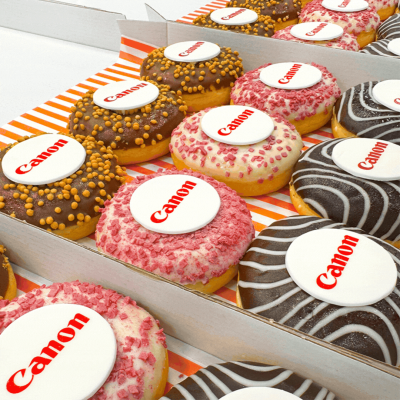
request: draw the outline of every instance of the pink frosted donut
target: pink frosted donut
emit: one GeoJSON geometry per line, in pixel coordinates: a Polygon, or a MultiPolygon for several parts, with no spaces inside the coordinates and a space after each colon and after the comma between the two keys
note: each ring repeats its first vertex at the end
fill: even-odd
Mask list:
{"type": "Polygon", "coordinates": [[[328,41],[315,41],[299,39],[291,34],[291,29],[294,27],[290,26],[282,30],[276,32],[272,37],[272,38],[289,41],[294,41],[303,43],[308,44],[321,45],[319,46],[334,48],[352,51],[359,51],[360,47],[355,36],[351,34],[345,33],[340,37],[336,39],[328,41]]]}
{"type": "Polygon", "coordinates": [[[266,139],[258,143],[249,145],[230,145],[219,142],[209,137],[202,131],[201,124],[202,118],[211,109],[207,109],[186,118],[173,132],[171,137],[170,150],[175,166],[179,169],[188,168],[202,173],[223,182],[243,196],[255,196],[275,191],[286,185],[289,181],[295,164],[300,156],[303,145],[301,138],[294,126],[277,114],[271,116],[275,126],[274,132],[266,139]]]}
{"type": "Polygon", "coordinates": [[[55,283],[50,286],[43,285],[40,289],[35,289],[10,301],[6,300],[0,300],[0,335],[7,326],[23,315],[38,308],[55,304],[76,304],[85,306],[92,309],[102,315],[113,329],[117,343],[117,358],[113,369],[106,382],[90,400],[157,400],[163,393],[168,373],[168,363],[165,336],[157,321],[148,312],[136,305],[135,301],[116,292],[97,285],[77,281],[69,283],[55,283]]]}
{"type": "Polygon", "coordinates": [[[366,0],[371,6],[375,7],[379,16],[382,21],[385,20],[395,13],[395,10],[398,3],[398,0],[366,0]]]}
{"type": "Polygon", "coordinates": [[[300,22],[328,22],[336,24],[342,27],[345,33],[352,34],[357,37],[357,40],[361,48],[374,41],[376,35],[376,31],[380,24],[380,18],[376,11],[375,7],[371,6],[367,9],[362,11],[349,13],[340,12],[329,10],[322,6],[322,0],[313,0],[312,2],[307,4],[302,10],[300,16],[300,22]]]}
{"type": "Polygon", "coordinates": [[[96,230],[96,243],[98,248],[105,253],[170,280],[210,294],[228,282],[237,274],[237,264],[254,237],[254,229],[251,218],[245,202],[231,189],[224,184],[199,173],[185,170],[181,171],[173,168],[169,170],[162,170],[152,175],[136,177],[132,182],[122,186],[113,199],[106,202],[96,230]],[[190,233],[173,235],[157,233],[146,229],[134,219],[130,210],[130,200],[135,190],[143,183],[156,177],[176,174],[183,174],[201,179],[213,186],[220,196],[221,204],[219,211],[213,220],[201,229],[190,233]]]}
{"type": "Polygon", "coordinates": [[[340,96],[341,92],[333,75],[324,67],[314,63],[309,64],[319,69],[322,73],[322,80],[315,85],[308,88],[295,90],[286,90],[273,88],[263,83],[260,79],[261,70],[270,65],[270,63],[246,73],[234,83],[231,93],[231,103],[237,105],[242,105],[254,107],[269,114],[279,114],[295,126],[296,130],[301,134],[305,134],[320,128],[330,121],[333,107],[336,101],[340,96]]]}

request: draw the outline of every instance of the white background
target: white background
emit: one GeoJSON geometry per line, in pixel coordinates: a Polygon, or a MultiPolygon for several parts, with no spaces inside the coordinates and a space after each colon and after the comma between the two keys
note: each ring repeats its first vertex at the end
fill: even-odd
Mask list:
{"type": "MultiPolygon", "coordinates": [[[[0,52],[1,56],[0,65],[0,126],[52,98],[115,62],[119,53],[68,42],[8,29],[0,27],[0,52]]],[[[143,0],[63,0],[63,2],[91,7],[124,14],[129,19],[148,20],[143,0]]],[[[146,2],[166,18],[174,20],[209,2],[205,0],[147,0],[146,2]]]]}

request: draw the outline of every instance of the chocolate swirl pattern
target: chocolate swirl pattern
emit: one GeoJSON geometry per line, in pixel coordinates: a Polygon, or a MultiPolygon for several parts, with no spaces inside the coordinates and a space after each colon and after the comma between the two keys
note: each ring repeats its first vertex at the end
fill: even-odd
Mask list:
{"type": "Polygon", "coordinates": [[[396,38],[400,38],[400,14],[394,14],[381,24],[377,31],[377,40],[386,39],[387,39],[391,40],[396,38]]]}
{"type": "Polygon", "coordinates": [[[311,209],[324,218],[329,218],[337,222],[341,222],[349,226],[361,229],[374,236],[394,243],[400,241],[400,181],[385,182],[373,181],[356,177],[339,168],[332,159],[332,153],[334,146],[344,140],[357,140],[355,139],[337,139],[321,143],[312,147],[302,155],[295,166],[292,178],[292,184],[296,192],[311,209]]]}
{"type": "Polygon", "coordinates": [[[359,137],[381,139],[400,145],[400,113],[392,110],[376,102],[372,94],[372,89],[379,82],[365,82],[349,89],[343,93],[335,105],[335,112],[337,120],[345,129],[359,137]]]}
{"type": "Polygon", "coordinates": [[[359,52],[368,54],[375,55],[400,59],[400,56],[397,55],[388,50],[388,45],[390,41],[389,39],[384,39],[371,43],[365,47],[359,52]]]}
{"type": "Polygon", "coordinates": [[[333,400],[337,399],[335,395],[327,389],[318,385],[311,380],[303,378],[291,371],[278,366],[274,366],[252,362],[230,362],[221,364],[215,364],[199,370],[196,374],[192,375],[179,384],[175,385],[168,394],[159,400],[217,400],[234,391],[248,387],[271,387],[283,390],[293,394],[304,400],[333,400]]]}
{"type": "MultiPolygon", "coordinates": [[[[239,266],[240,279],[238,288],[243,308],[326,341],[395,366],[400,366],[400,283],[399,279],[394,291],[384,299],[370,306],[344,307],[329,304],[312,297],[295,284],[286,268],[285,259],[288,248],[297,237],[316,229],[344,229],[366,235],[360,229],[346,227],[343,223],[335,222],[331,220],[305,216],[294,216],[275,222],[263,231],[253,242],[239,266]]],[[[400,279],[400,251],[380,239],[365,235],[388,251],[396,264],[398,275],[400,279]]]]}

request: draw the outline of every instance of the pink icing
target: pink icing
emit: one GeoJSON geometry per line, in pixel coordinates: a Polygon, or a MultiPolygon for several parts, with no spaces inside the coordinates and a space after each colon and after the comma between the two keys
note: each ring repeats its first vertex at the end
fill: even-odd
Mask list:
{"type": "Polygon", "coordinates": [[[124,261],[173,281],[185,284],[193,284],[199,282],[206,284],[211,278],[220,276],[227,271],[230,266],[238,263],[254,236],[254,229],[249,212],[244,201],[235,192],[224,184],[201,174],[186,170],[179,171],[175,168],[168,170],[160,170],[154,174],[146,176],[139,176],[133,181],[120,187],[117,193],[112,200],[106,202],[96,230],[97,246],[104,252],[124,261]],[[202,179],[214,187],[221,198],[221,207],[214,220],[204,227],[194,232],[185,234],[171,235],[158,233],[148,230],[135,221],[130,211],[130,199],[135,190],[143,183],[158,176],[175,174],[184,174],[202,179]]]}
{"type": "Polygon", "coordinates": [[[289,26],[284,29],[278,31],[271,37],[273,38],[282,40],[293,41],[309,44],[320,45],[322,46],[352,51],[359,51],[360,47],[355,36],[351,34],[345,33],[340,37],[336,39],[328,41],[316,41],[306,40],[300,39],[294,36],[290,33],[293,26],[289,26]]]}
{"type": "MultiPolygon", "coordinates": [[[[35,289],[10,301],[6,300],[0,300],[0,334],[14,321],[25,314],[40,307],[56,304],[79,304],[92,309],[100,314],[108,321],[114,332],[117,343],[117,358],[113,369],[106,382],[90,400],[139,400],[144,398],[144,394],[152,385],[156,386],[158,382],[152,382],[156,369],[156,357],[165,356],[166,340],[163,330],[159,328],[157,321],[131,299],[109,289],[105,289],[98,285],[76,282],[66,283],[55,283],[50,286],[43,285],[40,289],[35,289]]],[[[164,363],[161,359],[157,367],[162,368],[164,363]]]]}
{"type": "Polygon", "coordinates": [[[328,70],[324,67],[314,63],[309,64],[319,69],[322,73],[322,80],[315,85],[306,89],[290,90],[278,89],[270,87],[263,83],[260,79],[260,74],[261,70],[270,65],[269,63],[247,73],[237,80],[231,92],[231,98],[234,105],[248,105],[271,114],[276,113],[289,120],[299,121],[317,114],[321,112],[327,113],[327,108],[333,105],[340,96],[341,92],[336,80],[328,70]]]}
{"type": "Polygon", "coordinates": [[[301,22],[311,22],[315,21],[322,22],[330,22],[338,25],[343,28],[345,33],[350,33],[356,36],[365,31],[368,32],[376,30],[380,24],[380,18],[376,11],[375,7],[371,5],[368,9],[359,12],[347,13],[329,10],[322,6],[322,0],[313,0],[304,7],[301,12],[300,17],[301,22]]]}

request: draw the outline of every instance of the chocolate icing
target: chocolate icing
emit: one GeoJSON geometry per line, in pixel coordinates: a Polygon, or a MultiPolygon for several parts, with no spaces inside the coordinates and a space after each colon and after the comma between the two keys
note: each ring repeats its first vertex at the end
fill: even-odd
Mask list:
{"type": "MultiPolygon", "coordinates": [[[[111,198],[125,179],[118,175],[125,175],[118,165],[110,147],[105,147],[103,142],[97,142],[91,137],[87,138],[81,135],[74,136],[86,149],[87,153],[85,162],[80,169],[69,177],[53,184],[35,186],[18,184],[9,180],[3,173],[1,161],[8,150],[14,146],[18,146],[18,142],[8,146],[0,151],[0,211],[36,226],[51,230],[62,230],[70,226],[83,224],[100,215],[98,208],[103,205],[105,201],[111,198]]],[[[22,142],[36,136],[22,138],[22,142]]]]}
{"type": "Polygon", "coordinates": [[[289,20],[297,19],[301,11],[302,3],[300,0],[233,0],[228,3],[226,7],[235,7],[252,9],[261,15],[265,15],[269,16],[274,20],[278,22],[285,22],[289,20]]]}
{"type": "Polygon", "coordinates": [[[275,30],[275,22],[270,16],[264,15],[259,16],[257,21],[253,23],[242,25],[224,25],[213,21],[210,16],[211,12],[209,14],[197,16],[193,22],[193,25],[210,28],[218,29],[223,30],[228,30],[237,33],[241,33],[251,35],[270,37],[274,36],[275,30]]]}
{"type": "Polygon", "coordinates": [[[5,295],[8,287],[9,281],[8,267],[9,265],[8,259],[4,254],[5,250],[3,246],[0,245],[0,301],[5,295]]]}
{"type": "Polygon", "coordinates": [[[97,141],[102,141],[105,145],[117,150],[126,150],[132,148],[143,148],[157,143],[162,140],[170,137],[173,130],[184,118],[186,114],[187,107],[182,99],[174,91],[170,91],[168,86],[164,85],[160,85],[155,82],[150,82],[159,87],[160,93],[157,99],[149,105],[124,113],[117,111],[107,110],[97,106],[93,101],[93,91],[88,92],[72,107],[69,124],[69,128],[71,133],[95,137],[97,141]]]}
{"type": "Polygon", "coordinates": [[[379,82],[365,82],[349,89],[341,95],[335,105],[335,113],[338,121],[345,129],[359,137],[368,138],[374,138],[389,141],[396,144],[400,144],[400,113],[392,110],[376,102],[372,95],[372,89],[379,82]]]}
{"type": "Polygon", "coordinates": [[[394,14],[381,24],[377,31],[377,40],[386,39],[387,39],[391,40],[396,38],[400,38],[400,14],[394,14]]]}
{"type": "Polygon", "coordinates": [[[344,223],[349,226],[359,228],[372,235],[385,240],[400,241],[400,180],[388,182],[373,181],[353,176],[336,166],[331,157],[334,146],[344,140],[358,140],[355,138],[350,139],[337,139],[321,143],[312,147],[302,155],[295,166],[292,178],[293,184],[297,193],[309,207],[324,218],[330,218],[336,222],[344,223]]]}
{"type": "Polygon", "coordinates": [[[389,50],[388,49],[388,45],[390,41],[389,39],[384,39],[373,42],[369,44],[360,51],[361,53],[365,53],[373,55],[375,55],[400,59],[400,56],[393,53],[389,50]]]}
{"type": "MultiPolygon", "coordinates": [[[[316,299],[298,287],[288,273],[285,262],[286,252],[294,239],[313,230],[326,228],[339,229],[349,229],[343,224],[331,220],[305,216],[295,216],[274,222],[255,239],[239,265],[240,280],[238,286],[242,302],[243,308],[326,341],[395,366],[399,366],[400,343],[399,339],[400,331],[400,279],[392,293],[384,299],[370,306],[344,307],[329,304],[316,299]]],[[[400,250],[375,237],[367,236],[372,240],[382,246],[393,257],[400,277],[400,250]]],[[[361,229],[351,228],[351,232],[365,234],[361,229]]]]}
{"type": "Polygon", "coordinates": [[[289,370],[276,366],[254,362],[228,362],[220,364],[214,364],[200,370],[172,388],[161,400],[202,400],[219,399],[231,392],[248,387],[271,387],[285,391],[294,394],[304,400],[334,400],[338,398],[327,389],[322,387],[310,380],[304,378],[289,370]],[[215,396],[211,398],[211,393],[215,396]],[[210,391],[208,395],[206,391],[210,391]]]}
{"type": "Polygon", "coordinates": [[[167,59],[164,55],[165,46],[151,52],[144,60],[141,67],[140,77],[144,80],[156,80],[159,82],[170,86],[172,91],[176,91],[179,96],[184,92],[191,93],[204,93],[211,85],[218,89],[224,88],[232,86],[236,79],[244,74],[243,69],[242,61],[237,51],[233,51],[228,47],[221,47],[221,51],[219,55],[211,60],[194,63],[176,62],[167,59]]]}

